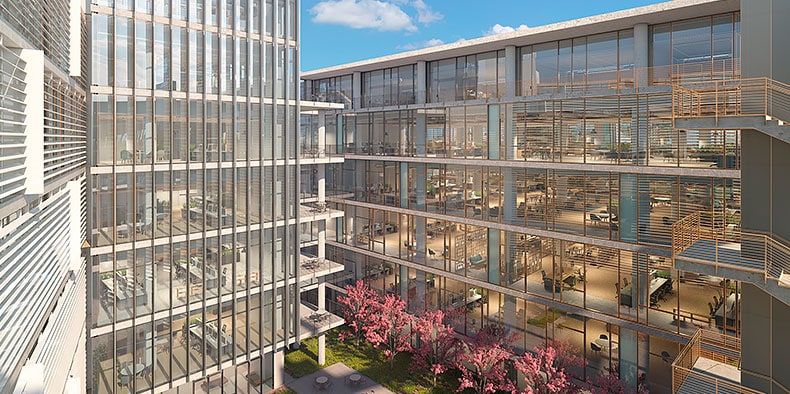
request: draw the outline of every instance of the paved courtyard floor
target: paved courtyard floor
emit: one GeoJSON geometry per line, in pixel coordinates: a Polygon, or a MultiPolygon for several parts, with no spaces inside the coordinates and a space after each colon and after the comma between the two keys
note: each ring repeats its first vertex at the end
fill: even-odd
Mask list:
{"type": "Polygon", "coordinates": [[[325,393],[330,394],[360,394],[364,393],[373,394],[394,394],[389,390],[366,376],[359,373],[342,363],[336,363],[325,368],[287,383],[288,386],[299,394],[325,393]]]}

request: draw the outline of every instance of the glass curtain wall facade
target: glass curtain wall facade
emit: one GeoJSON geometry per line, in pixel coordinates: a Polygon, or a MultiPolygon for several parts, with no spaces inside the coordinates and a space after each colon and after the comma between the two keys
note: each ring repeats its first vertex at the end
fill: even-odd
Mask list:
{"type": "Polygon", "coordinates": [[[82,48],[70,45],[84,37],[84,20],[68,18],[72,10],[79,16],[79,5],[65,0],[43,1],[3,0],[0,4],[0,104],[0,269],[0,299],[2,303],[0,321],[3,331],[0,341],[0,392],[17,392],[33,386],[47,392],[63,392],[71,375],[84,376],[84,368],[72,361],[80,350],[80,336],[84,326],[85,260],[80,257],[79,249],[85,232],[86,94],[84,78],[80,77],[82,48]]]}
{"type": "Polygon", "coordinates": [[[297,272],[298,250],[297,89],[298,30],[297,0],[92,0],[90,7],[90,83],[89,218],[90,268],[88,276],[88,392],[190,392],[202,388],[242,393],[267,391],[280,384],[275,372],[280,350],[296,340],[299,325],[297,272]]]}
{"type": "MultiPolygon", "coordinates": [[[[450,58],[418,62],[405,56],[396,61],[383,61],[387,68],[358,71],[360,105],[326,116],[346,161],[331,171],[337,182],[327,184],[327,196],[345,210],[345,217],[328,227],[328,258],[345,264],[348,269],[380,291],[400,294],[415,313],[426,307],[464,310],[455,330],[468,336],[493,321],[521,334],[517,348],[527,350],[548,339],[566,339],[588,358],[585,379],[619,366],[623,378],[635,387],[642,382],[653,392],[670,392],[671,370],[662,354],[676,355],[700,326],[740,335],[739,303],[728,304],[730,319],[717,318],[720,297],[740,294],[740,282],[674,269],[671,257],[671,226],[680,219],[699,211],[720,212],[732,223],[740,221],[740,130],[687,131],[673,128],[671,82],[740,78],[740,13],[733,12],[577,37],[570,28],[563,39],[507,48],[450,58]],[[425,102],[393,102],[392,87],[384,78],[384,101],[373,101],[372,76],[412,68],[425,86],[414,85],[415,91],[424,93],[425,102]]],[[[306,72],[307,87],[351,75],[341,69],[312,80],[306,72]]]]}

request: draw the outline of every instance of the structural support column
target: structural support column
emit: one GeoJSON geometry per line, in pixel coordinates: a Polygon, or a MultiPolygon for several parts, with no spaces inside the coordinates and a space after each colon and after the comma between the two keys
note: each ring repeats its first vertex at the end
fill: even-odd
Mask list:
{"type": "Polygon", "coordinates": [[[419,157],[425,157],[426,155],[427,122],[426,113],[422,110],[416,110],[416,117],[415,121],[416,129],[414,134],[415,138],[414,145],[415,143],[415,155],[419,157]]]}
{"type": "MultiPolygon", "coordinates": [[[[325,131],[326,133],[325,111],[318,111],[317,133],[318,137],[318,147],[319,151],[326,152],[326,140],[325,131]]],[[[325,202],[325,189],[326,183],[325,179],[326,165],[324,164],[317,164],[317,194],[318,202],[325,202]]]]}
{"type": "MultiPolygon", "coordinates": [[[[326,365],[325,357],[326,337],[325,333],[321,333],[318,338],[318,365],[326,365]]],[[[326,310],[325,300],[326,284],[322,281],[318,286],[317,293],[318,291],[318,310],[326,310]]],[[[319,245],[319,255],[323,254],[322,249],[319,245]]]]}
{"type": "Polygon", "coordinates": [[[399,290],[401,299],[408,300],[408,267],[404,265],[400,265],[399,274],[399,290]]]}
{"type": "Polygon", "coordinates": [[[494,284],[499,284],[500,276],[500,251],[501,245],[500,234],[500,230],[496,229],[488,229],[487,239],[488,239],[487,251],[488,269],[488,282],[494,284]]]}
{"type": "Polygon", "coordinates": [[[283,385],[284,381],[283,377],[285,369],[285,350],[280,350],[275,352],[273,356],[273,375],[272,379],[273,387],[279,387],[283,385]]]}
{"type": "Polygon", "coordinates": [[[322,333],[318,338],[318,353],[317,357],[318,359],[318,364],[322,366],[326,364],[325,357],[326,335],[322,333]]]}
{"type": "Polygon", "coordinates": [[[400,163],[399,175],[400,208],[408,208],[409,195],[408,170],[408,163],[402,162],[404,163],[400,163]]]}
{"type": "Polygon", "coordinates": [[[505,78],[506,84],[504,87],[504,98],[511,98],[516,97],[516,90],[518,78],[517,77],[517,51],[515,46],[510,45],[505,47],[505,78]]]}
{"type": "Polygon", "coordinates": [[[640,381],[640,377],[645,374],[648,369],[648,362],[650,357],[649,348],[648,335],[640,335],[637,331],[620,327],[619,330],[619,337],[620,379],[626,383],[632,390],[636,392],[640,381]]]}
{"type": "Polygon", "coordinates": [[[325,258],[326,233],[326,226],[327,228],[326,220],[322,220],[317,223],[318,224],[317,243],[317,258],[325,258]]]}
{"type": "Polygon", "coordinates": [[[496,160],[500,159],[500,115],[500,105],[489,105],[488,108],[487,124],[488,130],[487,140],[488,152],[486,152],[488,159],[496,160]]]}
{"type": "Polygon", "coordinates": [[[418,61],[416,65],[416,84],[417,82],[416,91],[416,104],[422,104],[426,103],[427,91],[427,65],[425,61],[418,61]]]}
{"type": "Polygon", "coordinates": [[[637,72],[637,86],[642,87],[649,85],[648,73],[647,72],[649,56],[649,30],[647,24],[636,24],[634,27],[634,66],[637,72]]]}
{"type": "MultiPolygon", "coordinates": [[[[622,174],[620,178],[620,239],[624,241],[637,242],[639,234],[649,234],[650,218],[650,202],[649,195],[639,195],[643,192],[650,193],[647,181],[635,174],[622,174]]],[[[649,366],[649,347],[648,336],[644,336],[641,341],[638,332],[620,327],[619,334],[620,378],[635,391],[638,387],[640,370],[646,371],[649,366]]],[[[637,165],[646,165],[649,150],[648,141],[648,108],[644,98],[637,97],[636,110],[632,116],[631,162],[637,165]]],[[[649,287],[650,279],[648,272],[647,255],[632,253],[631,262],[631,286],[632,306],[640,309],[649,305],[649,287]]],[[[649,85],[647,69],[648,65],[649,41],[647,24],[636,24],[634,28],[634,60],[637,71],[637,87],[645,87],[649,85]]]]}
{"type": "MultiPolygon", "coordinates": [[[[500,215],[503,215],[503,222],[509,224],[518,224],[517,215],[517,187],[515,174],[525,169],[502,168],[502,183],[500,186],[500,193],[503,193],[501,201],[503,205],[500,209],[500,215]]],[[[517,266],[517,260],[514,256],[521,256],[519,244],[519,235],[513,232],[507,232],[506,238],[501,241],[505,242],[505,254],[504,256],[506,265],[504,274],[506,274],[505,281],[502,285],[509,286],[511,282],[516,280],[517,266]]],[[[522,217],[521,224],[525,223],[522,217]]]]}
{"type": "MultiPolygon", "coordinates": [[[[415,240],[411,241],[417,244],[412,261],[417,261],[422,264],[426,264],[427,248],[426,242],[427,236],[426,225],[427,221],[425,217],[419,216],[414,216],[415,232],[415,240]]],[[[414,208],[421,211],[424,210],[425,205],[426,183],[426,164],[415,164],[415,195],[416,199],[414,208]]],[[[412,310],[413,309],[416,313],[425,308],[426,274],[424,271],[417,271],[416,276],[416,292],[412,310]]]]}
{"type": "Polygon", "coordinates": [[[354,109],[362,108],[361,104],[362,100],[361,72],[356,71],[352,75],[352,94],[353,98],[352,101],[354,109]]]}

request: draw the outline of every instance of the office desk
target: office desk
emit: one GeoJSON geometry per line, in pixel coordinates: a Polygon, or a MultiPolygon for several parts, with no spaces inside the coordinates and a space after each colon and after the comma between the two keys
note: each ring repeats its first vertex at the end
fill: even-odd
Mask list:
{"type": "Polygon", "coordinates": [[[219,348],[220,354],[229,354],[232,350],[232,341],[230,336],[224,332],[220,332],[216,328],[212,323],[207,323],[208,330],[205,330],[207,335],[204,335],[204,326],[200,323],[190,325],[189,330],[190,334],[199,340],[205,337],[207,349],[210,352],[214,352],[219,348]],[[218,345],[217,333],[219,332],[221,341],[218,345]]]}
{"type": "MultiPolygon", "coordinates": [[[[725,301],[718,308],[715,312],[714,315],[717,327],[722,329],[725,328],[725,321],[727,330],[733,330],[737,329],[738,322],[736,313],[736,294],[734,293],[729,295],[725,301]]],[[[740,302],[740,298],[737,301],[740,302]]]]}
{"type": "Polygon", "coordinates": [[[115,282],[114,278],[106,278],[101,280],[106,292],[115,295],[115,300],[117,308],[128,308],[133,306],[129,304],[129,300],[134,299],[137,306],[147,305],[146,295],[144,289],[140,286],[130,287],[126,281],[120,282],[117,288],[115,286],[115,282]]]}
{"type": "Polygon", "coordinates": [[[207,289],[211,289],[217,287],[217,275],[214,274],[207,271],[204,276],[204,270],[200,266],[199,260],[195,259],[192,264],[187,264],[186,261],[179,261],[178,264],[179,269],[183,272],[188,272],[189,274],[191,283],[200,283],[205,285],[207,289]]]}

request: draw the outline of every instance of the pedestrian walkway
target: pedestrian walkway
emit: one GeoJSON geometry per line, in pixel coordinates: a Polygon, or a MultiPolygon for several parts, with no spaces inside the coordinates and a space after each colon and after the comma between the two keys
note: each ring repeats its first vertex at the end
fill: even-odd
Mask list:
{"type": "Polygon", "coordinates": [[[364,393],[373,394],[393,394],[392,392],[376,382],[352,369],[342,363],[337,363],[330,366],[295,380],[286,385],[299,394],[325,393],[330,394],[360,394],[364,393]]]}

